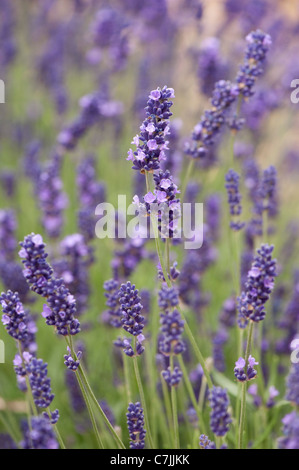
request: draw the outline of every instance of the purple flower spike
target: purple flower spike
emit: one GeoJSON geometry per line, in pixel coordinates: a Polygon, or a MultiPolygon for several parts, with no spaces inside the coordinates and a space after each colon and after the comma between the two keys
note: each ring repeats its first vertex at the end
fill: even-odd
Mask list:
{"type": "Polygon", "coordinates": [[[144,449],[145,443],[145,439],[146,431],[144,428],[144,417],[143,410],[140,403],[136,402],[137,403],[130,403],[128,407],[128,411],[126,415],[127,419],[127,423],[130,439],[130,449],[144,449]]]}
{"type": "Polygon", "coordinates": [[[228,412],[229,401],[228,396],[226,390],[220,387],[214,387],[210,392],[209,399],[211,408],[210,419],[210,423],[211,429],[216,436],[224,436],[228,432],[230,424],[232,420],[228,412]]]}
{"type": "Polygon", "coordinates": [[[142,332],[144,327],[144,318],[141,313],[143,307],[140,302],[141,300],[140,296],[138,295],[139,291],[135,289],[135,285],[128,281],[127,283],[123,283],[120,287],[117,294],[119,299],[121,319],[121,323],[124,330],[136,337],[136,351],[134,352],[129,340],[124,340],[123,347],[124,345],[124,352],[131,357],[134,355],[141,355],[144,350],[142,343],[144,340],[144,336],[142,332]]]}
{"type": "Polygon", "coordinates": [[[165,138],[169,133],[169,119],[172,114],[169,110],[173,103],[170,99],[174,97],[174,92],[172,88],[167,88],[165,85],[162,89],[158,88],[150,93],[146,108],[147,117],[143,122],[140,128],[140,134],[134,137],[133,142],[136,146],[136,151],[129,150],[127,160],[131,160],[133,164],[132,168],[141,172],[150,171],[152,172],[160,168],[160,162],[165,159],[164,150],[167,149],[167,142],[165,138]]]}
{"type": "Polygon", "coordinates": [[[276,268],[276,260],[271,258],[274,247],[266,244],[263,244],[259,250],[258,250],[247,276],[247,280],[245,284],[245,290],[238,299],[238,307],[241,317],[256,322],[258,322],[264,319],[266,314],[265,309],[265,305],[269,298],[274,286],[274,279],[277,275],[276,268]]]}
{"type": "Polygon", "coordinates": [[[45,246],[41,236],[33,233],[25,237],[24,241],[20,243],[22,250],[23,263],[25,268],[23,272],[24,276],[32,290],[47,300],[47,307],[44,306],[42,315],[46,320],[46,324],[54,326],[58,334],[65,336],[77,334],[80,330],[80,322],[75,318],[76,310],[76,302],[69,290],[65,285],[63,279],[58,279],[53,276],[53,270],[47,261],[48,254],[45,251],[45,246]]]}
{"type": "Polygon", "coordinates": [[[240,178],[238,173],[231,169],[226,175],[226,184],[225,186],[227,191],[229,208],[230,208],[230,214],[233,219],[230,224],[231,228],[236,231],[241,230],[245,224],[239,221],[236,221],[235,218],[241,215],[242,210],[241,201],[241,196],[239,192],[239,180],[240,178]]]}
{"type": "Polygon", "coordinates": [[[49,419],[42,416],[38,416],[33,418],[32,416],[30,426],[26,423],[23,430],[23,439],[20,444],[21,448],[26,449],[58,449],[59,447],[52,425],[49,419]]]}

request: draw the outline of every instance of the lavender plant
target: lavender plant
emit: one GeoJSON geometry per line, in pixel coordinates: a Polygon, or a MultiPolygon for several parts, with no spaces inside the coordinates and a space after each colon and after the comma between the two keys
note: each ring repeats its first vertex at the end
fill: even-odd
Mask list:
{"type": "Polygon", "coordinates": [[[298,68],[296,64],[298,27],[289,2],[261,0],[225,1],[222,7],[193,0],[139,2],[135,0],[57,2],[10,2],[2,0],[0,24],[0,106],[5,106],[5,118],[1,124],[0,203],[0,303],[2,314],[0,329],[0,448],[29,449],[104,449],[122,451],[138,450],[141,462],[143,450],[159,449],[159,455],[181,453],[207,449],[298,449],[298,335],[298,214],[298,163],[296,117],[298,68]],[[104,228],[99,236],[97,222],[104,228]]]}

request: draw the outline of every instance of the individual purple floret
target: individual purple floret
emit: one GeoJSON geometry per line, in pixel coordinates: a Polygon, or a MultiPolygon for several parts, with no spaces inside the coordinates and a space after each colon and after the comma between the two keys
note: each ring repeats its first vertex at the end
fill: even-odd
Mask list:
{"type": "Polygon", "coordinates": [[[130,449],[144,449],[145,443],[145,439],[146,431],[144,428],[144,417],[143,410],[140,403],[136,402],[137,403],[130,403],[128,407],[128,411],[126,415],[127,419],[127,424],[129,433],[130,441],[130,449]]]}
{"type": "Polygon", "coordinates": [[[279,438],[277,443],[279,449],[299,449],[299,414],[295,410],[290,413],[284,416],[282,420],[283,426],[283,431],[284,437],[279,438]]]}
{"type": "Polygon", "coordinates": [[[248,381],[253,379],[256,377],[257,373],[257,372],[254,368],[254,366],[260,364],[254,360],[256,359],[250,355],[249,354],[247,370],[246,375],[247,373],[247,379],[248,381]]]}
{"type": "Polygon", "coordinates": [[[226,389],[219,387],[214,386],[210,393],[209,398],[211,410],[210,417],[210,426],[213,433],[217,436],[224,436],[229,430],[230,424],[232,421],[231,417],[228,411],[229,404],[230,404],[226,389]]]}
{"type": "Polygon", "coordinates": [[[247,368],[246,370],[246,364],[245,359],[241,357],[236,361],[234,370],[234,374],[236,378],[239,382],[243,382],[251,380],[255,378],[257,374],[257,371],[253,367],[259,363],[255,361],[255,358],[250,355],[248,359],[247,368]]]}
{"type": "MultiPolygon", "coordinates": [[[[168,278],[172,281],[176,281],[180,274],[180,272],[177,268],[177,262],[174,262],[170,268],[170,273],[168,273],[168,278]]],[[[157,264],[158,279],[165,283],[166,281],[166,279],[164,277],[163,271],[160,263],[157,264]]]]}
{"type": "Polygon", "coordinates": [[[260,30],[256,30],[247,35],[246,40],[248,44],[246,49],[244,63],[241,67],[236,79],[239,91],[245,98],[252,96],[254,92],[253,87],[257,77],[263,73],[263,65],[268,51],[272,41],[269,35],[260,30]]]}
{"type": "Polygon", "coordinates": [[[268,391],[269,395],[267,400],[266,405],[267,408],[272,408],[274,405],[275,407],[275,398],[279,395],[279,391],[273,386],[270,386],[268,391]]]}
{"type": "Polygon", "coordinates": [[[199,447],[202,449],[215,449],[216,447],[215,443],[208,438],[209,437],[201,433],[199,440],[199,447]]]}
{"type": "Polygon", "coordinates": [[[263,244],[260,249],[258,249],[250,270],[247,276],[247,280],[245,284],[245,290],[238,299],[239,304],[238,307],[240,315],[254,322],[258,322],[264,319],[266,314],[265,309],[265,305],[269,298],[274,286],[274,279],[277,275],[276,268],[276,260],[271,258],[274,247],[267,244],[263,244]]]}
{"type": "Polygon", "coordinates": [[[246,363],[244,358],[240,357],[235,363],[234,374],[237,380],[241,382],[245,382],[247,379],[247,377],[245,371],[245,367],[246,363]]]}
{"type": "Polygon", "coordinates": [[[131,160],[133,164],[132,168],[141,172],[158,170],[160,167],[160,163],[165,157],[165,151],[168,142],[165,139],[169,132],[169,119],[172,114],[169,110],[173,103],[169,99],[174,97],[174,90],[165,86],[162,89],[158,88],[150,93],[146,108],[145,108],[147,117],[143,122],[140,128],[140,134],[135,136],[132,142],[137,147],[136,151],[129,150],[127,160],[131,160]]]}
{"type": "Polygon", "coordinates": [[[78,369],[82,355],[82,351],[78,351],[78,352],[76,355],[76,359],[73,358],[72,355],[71,351],[69,347],[67,347],[68,353],[69,354],[64,355],[64,363],[69,370],[75,371],[78,369]]]}
{"type": "Polygon", "coordinates": [[[235,218],[240,216],[242,212],[241,199],[241,195],[239,191],[239,181],[240,177],[239,174],[232,169],[230,169],[226,175],[225,180],[226,178],[226,183],[225,187],[227,191],[229,208],[231,217],[232,217],[232,221],[230,222],[230,226],[233,230],[237,231],[242,229],[245,224],[235,219],[235,218]]]}
{"type": "Polygon", "coordinates": [[[170,367],[169,367],[165,370],[162,371],[162,375],[165,381],[168,385],[170,387],[174,387],[178,386],[181,381],[183,374],[181,370],[178,366],[175,366],[172,371],[170,367]]]}
{"type": "Polygon", "coordinates": [[[124,349],[123,350],[123,351],[127,356],[132,357],[141,355],[144,351],[144,347],[142,346],[142,342],[143,342],[145,338],[143,334],[137,335],[136,350],[135,352],[132,346],[132,339],[130,338],[123,338],[117,337],[119,338],[112,343],[118,348],[124,349]]]}
{"type": "Polygon", "coordinates": [[[49,305],[44,305],[42,315],[46,320],[46,324],[54,326],[58,334],[65,336],[77,334],[80,330],[80,322],[75,318],[76,310],[76,300],[65,285],[62,279],[58,279],[53,276],[53,269],[48,263],[46,259],[48,255],[45,251],[45,245],[41,235],[32,233],[24,238],[24,241],[20,243],[21,247],[19,254],[24,265],[23,273],[31,289],[32,290],[46,299],[49,305]]]}
{"type": "Polygon", "coordinates": [[[57,409],[52,412],[50,412],[50,417],[49,414],[47,412],[43,412],[43,414],[42,414],[44,418],[49,420],[52,425],[56,424],[58,421],[60,416],[59,414],[59,410],[57,409]]]}
{"type": "Polygon", "coordinates": [[[23,429],[23,439],[20,443],[20,447],[24,449],[58,449],[59,445],[56,438],[55,433],[50,420],[42,416],[31,417],[30,427],[27,422],[24,422],[23,429]]]}

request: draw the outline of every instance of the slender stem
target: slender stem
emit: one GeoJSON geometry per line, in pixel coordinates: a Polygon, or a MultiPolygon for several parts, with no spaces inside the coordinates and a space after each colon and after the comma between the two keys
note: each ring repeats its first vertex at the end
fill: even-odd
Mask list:
{"type": "MultiPolygon", "coordinates": [[[[80,362],[78,369],[81,375],[82,382],[84,385],[97,410],[99,411],[105,422],[107,426],[111,432],[120,448],[126,449],[125,448],[125,446],[121,440],[110,422],[99,403],[94,394],[91,388],[86,375],[83,368],[82,364],[80,362]]],[[[73,347],[72,338],[71,336],[67,337],[66,338],[67,344],[68,344],[71,350],[73,358],[77,358],[73,347]]],[[[77,378],[79,377],[76,373],[77,378]]]]}
{"type": "MultiPolygon", "coordinates": [[[[247,381],[246,381],[242,383],[241,411],[240,414],[239,441],[239,449],[243,449],[243,436],[245,423],[246,409],[246,397],[247,385],[247,381]]],[[[248,334],[248,338],[246,347],[245,358],[245,370],[247,370],[247,368],[248,360],[251,348],[251,345],[253,333],[254,322],[250,321],[248,334]]]]}
{"type": "Polygon", "coordinates": [[[132,401],[131,394],[130,380],[129,365],[128,359],[130,359],[125,355],[124,354],[123,361],[124,372],[125,382],[125,386],[127,398],[127,403],[129,403],[132,401]]]}
{"type": "Polygon", "coordinates": [[[171,426],[172,420],[172,413],[171,404],[169,396],[168,386],[166,382],[163,377],[161,377],[162,387],[162,389],[164,400],[166,411],[168,426],[168,428],[171,432],[167,434],[171,434],[172,438],[173,446],[175,446],[175,439],[173,427],[171,426]]]}
{"type": "Polygon", "coordinates": [[[167,237],[165,242],[166,254],[166,268],[169,275],[170,275],[170,239],[168,238],[167,237]]]}
{"type": "Polygon", "coordinates": [[[111,432],[120,448],[126,449],[125,448],[125,446],[113,427],[103,410],[95,396],[90,386],[83,368],[81,364],[80,363],[78,370],[80,371],[82,380],[84,384],[86,387],[86,389],[95,405],[96,405],[97,410],[99,411],[105,422],[105,423],[111,432]]]}
{"type": "Polygon", "coordinates": [[[199,429],[201,429],[203,434],[206,434],[205,426],[204,422],[200,405],[197,401],[196,398],[194,391],[187,372],[184,362],[183,358],[179,354],[178,359],[183,374],[185,385],[187,389],[190,399],[197,414],[198,419],[199,423],[199,429]]]}
{"type": "MultiPolygon", "coordinates": [[[[179,449],[180,445],[179,442],[179,431],[178,422],[177,403],[176,388],[175,386],[171,386],[171,395],[172,409],[173,425],[175,440],[175,449],[179,449]]],[[[170,354],[170,371],[172,375],[174,367],[173,358],[173,354],[170,354]]]]}
{"type": "Polygon", "coordinates": [[[145,424],[149,442],[150,446],[150,448],[154,448],[154,446],[151,433],[149,424],[147,408],[141,379],[137,360],[138,360],[137,356],[133,356],[135,374],[139,392],[142,405],[144,414],[145,424]]]}
{"type": "Polygon", "coordinates": [[[183,184],[182,183],[181,194],[181,199],[183,203],[184,199],[184,198],[187,186],[192,172],[194,167],[195,162],[194,158],[190,159],[187,167],[186,173],[183,184]]]}
{"type": "Polygon", "coordinates": [[[0,423],[1,421],[3,425],[14,441],[18,448],[20,448],[19,443],[18,445],[20,438],[19,440],[13,428],[13,427],[9,421],[10,420],[5,418],[7,417],[4,417],[4,413],[0,412],[0,423]]]}
{"type": "Polygon", "coordinates": [[[213,384],[207,367],[204,359],[200,350],[194,337],[191,329],[187,322],[185,317],[182,311],[179,307],[177,307],[185,323],[185,330],[192,345],[196,356],[198,361],[202,367],[203,368],[203,372],[206,378],[209,388],[213,389],[213,384]]]}
{"type": "Polygon", "coordinates": [[[99,448],[103,449],[104,448],[99,432],[97,428],[96,420],[95,419],[90,401],[84,386],[79,372],[77,370],[76,374],[77,380],[86,404],[92,424],[99,448]]]}
{"type": "MultiPolygon", "coordinates": [[[[185,323],[185,330],[194,349],[197,358],[203,369],[204,375],[206,376],[208,385],[211,389],[213,386],[212,381],[203,357],[195,339],[183,313],[180,307],[178,305],[178,309],[185,323]]],[[[155,239],[156,248],[158,257],[161,267],[165,281],[170,288],[172,283],[167,274],[167,270],[166,270],[164,262],[159,243],[159,234],[157,222],[154,216],[151,216],[152,227],[153,227],[155,239]]],[[[147,172],[146,175],[147,177],[147,172]]]]}
{"type": "MultiPolygon", "coordinates": [[[[53,424],[53,427],[59,443],[61,448],[64,449],[66,449],[64,442],[61,436],[57,426],[56,424],[53,424]]],[[[47,413],[51,421],[51,412],[49,406],[47,409],[47,413]]]]}

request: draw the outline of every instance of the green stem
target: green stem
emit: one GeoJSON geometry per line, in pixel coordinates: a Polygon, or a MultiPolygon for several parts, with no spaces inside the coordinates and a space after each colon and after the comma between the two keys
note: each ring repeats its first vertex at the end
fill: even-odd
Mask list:
{"type": "Polygon", "coordinates": [[[171,434],[173,448],[175,445],[175,438],[173,430],[171,423],[172,423],[172,411],[171,404],[169,396],[168,386],[162,375],[161,379],[162,385],[162,389],[167,418],[168,425],[168,431],[170,428],[171,432],[167,434],[171,434]]]}
{"type": "Polygon", "coordinates": [[[6,429],[8,433],[11,436],[18,448],[20,448],[19,443],[19,442],[21,439],[22,438],[18,438],[16,433],[8,419],[7,420],[5,416],[4,418],[4,413],[2,412],[0,412],[0,421],[6,429]]]}
{"type": "MultiPolygon", "coordinates": [[[[194,349],[197,359],[202,367],[207,380],[208,385],[211,389],[213,386],[212,381],[203,357],[195,339],[183,313],[180,307],[178,305],[178,309],[185,323],[185,330],[194,349]]],[[[172,283],[167,274],[167,271],[164,262],[159,243],[159,232],[157,222],[155,217],[151,215],[152,228],[153,226],[156,248],[157,254],[165,281],[170,288],[172,283]]],[[[148,184],[148,178],[147,180],[147,186],[148,184]]],[[[147,171],[146,174],[147,177],[147,171]]]]}
{"type": "MultiPolygon", "coordinates": [[[[59,443],[61,448],[62,449],[66,449],[64,442],[61,436],[57,426],[58,425],[54,424],[53,427],[59,443]]],[[[48,406],[47,411],[47,413],[51,421],[51,412],[48,406]]]]}
{"type": "MultiPolygon", "coordinates": [[[[240,414],[239,441],[239,449],[243,449],[243,436],[245,424],[246,410],[246,397],[247,385],[247,381],[246,381],[242,383],[241,411],[240,414]]],[[[245,358],[245,370],[247,370],[248,360],[251,348],[252,339],[253,333],[254,322],[250,321],[248,334],[248,338],[246,347],[245,358]]]]}
{"type": "Polygon", "coordinates": [[[169,275],[170,275],[170,239],[168,238],[167,237],[165,242],[166,254],[166,268],[169,275]]]}
{"type": "Polygon", "coordinates": [[[99,411],[105,422],[105,423],[111,432],[120,448],[126,449],[125,448],[125,446],[113,427],[103,410],[95,396],[90,386],[83,368],[81,364],[80,363],[78,370],[80,371],[82,380],[86,388],[86,389],[98,411],[99,411]]]}
{"type": "Polygon", "coordinates": [[[125,382],[125,386],[127,398],[127,403],[129,403],[132,401],[131,394],[130,378],[129,367],[129,358],[125,355],[124,354],[123,361],[124,372],[125,382]]]}
{"type": "Polygon", "coordinates": [[[92,408],[89,398],[87,394],[84,386],[82,380],[78,371],[76,371],[76,375],[80,389],[87,407],[90,418],[92,425],[96,438],[99,448],[102,449],[104,448],[97,426],[96,422],[92,408]]]}
{"type": "MultiPolygon", "coordinates": [[[[99,403],[94,394],[89,383],[86,375],[83,368],[82,364],[79,364],[78,371],[80,372],[81,376],[82,383],[84,384],[85,388],[96,408],[100,413],[113,436],[119,447],[125,449],[125,446],[121,440],[110,422],[99,403]]],[[[72,353],[72,357],[77,359],[77,357],[73,347],[72,337],[70,336],[65,338],[70,348],[72,353]]],[[[77,378],[79,377],[76,373],[77,378]]]]}
{"type": "MultiPolygon", "coordinates": [[[[145,422],[146,430],[149,442],[150,448],[154,448],[154,446],[151,433],[149,424],[147,408],[143,389],[142,382],[140,374],[137,360],[138,360],[137,356],[133,356],[135,374],[139,392],[142,405],[144,414],[144,418],[145,422]]],[[[135,340],[136,342],[136,337],[135,340]]]]}
{"type": "Polygon", "coordinates": [[[209,388],[213,389],[213,384],[208,370],[205,361],[201,352],[194,337],[191,329],[187,322],[185,317],[182,311],[179,307],[177,307],[184,321],[185,325],[185,330],[192,345],[196,356],[198,361],[202,367],[204,375],[205,375],[209,388]]]}
{"type": "Polygon", "coordinates": [[[199,425],[199,429],[201,429],[203,434],[206,434],[206,431],[200,405],[197,401],[196,398],[192,385],[190,381],[188,373],[185,366],[183,358],[179,355],[178,354],[178,359],[182,372],[183,372],[184,382],[188,392],[190,399],[197,414],[199,425]]]}
{"type": "MultiPolygon", "coordinates": [[[[180,446],[179,441],[179,429],[178,422],[177,403],[176,388],[175,386],[171,386],[171,395],[172,409],[173,425],[175,441],[175,449],[179,449],[180,446]]],[[[170,373],[172,374],[174,369],[173,356],[173,354],[170,354],[170,373]]]]}
{"type": "Polygon", "coordinates": [[[187,168],[186,173],[183,184],[182,183],[181,194],[181,199],[183,203],[184,199],[184,198],[187,186],[192,172],[194,167],[195,161],[192,157],[189,162],[187,168]]]}

